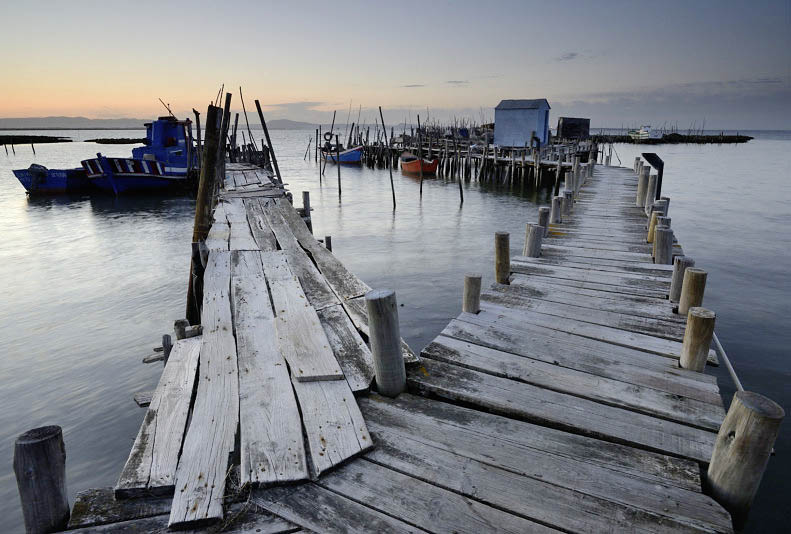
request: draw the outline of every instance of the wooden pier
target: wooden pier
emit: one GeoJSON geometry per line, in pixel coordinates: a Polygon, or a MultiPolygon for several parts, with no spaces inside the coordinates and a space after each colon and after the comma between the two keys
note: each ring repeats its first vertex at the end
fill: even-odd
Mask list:
{"type": "MultiPolygon", "coordinates": [[[[574,164],[554,213],[544,210],[544,225],[527,229],[523,256],[509,255],[510,236],[498,234],[497,279],[502,281],[480,292],[480,275],[468,276],[463,311],[416,357],[403,341],[388,362],[406,369],[406,391],[391,398],[376,392],[375,375],[384,356],[377,325],[369,321],[365,300],[370,288],[345,268],[311,233],[309,204],[300,212],[290,204],[283,184],[269,170],[243,163],[228,165],[203,253],[201,335],[176,340],[127,462],[115,487],[81,492],[74,504],[68,528],[81,533],[162,531],[189,528],[204,532],[596,532],[615,531],[732,533],[731,515],[702,489],[725,414],[715,377],[679,365],[682,354],[716,365],[716,352],[690,346],[685,316],[677,314],[670,299],[674,267],[656,260],[664,253],[645,241],[650,221],[636,196],[643,172],[591,164],[574,164]]],[[[684,253],[670,234],[661,238],[671,259],[684,253]]],[[[669,219],[654,230],[665,235],[669,219]]],[[[667,220],[667,203],[658,205],[667,220]]]]}

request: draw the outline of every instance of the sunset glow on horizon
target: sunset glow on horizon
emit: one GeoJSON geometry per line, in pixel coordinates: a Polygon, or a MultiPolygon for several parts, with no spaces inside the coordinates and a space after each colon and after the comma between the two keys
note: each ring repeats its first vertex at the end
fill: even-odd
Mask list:
{"type": "Polygon", "coordinates": [[[394,119],[429,108],[438,119],[459,115],[481,119],[502,99],[547,97],[554,112],[588,116],[596,126],[617,126],[625,122],[706,120],[713,128],[781,128],[791,123],[789,2],[687,2],[657,3],[615,1],[597,5],[580,2],[401,2],[393,5],[370,2],[231,2],[222,5],[202,2],[30,2],[3,6],[0,117],[79,116],[94,118],[148,118],[162,113],[159,97],[184,117],[193,107],[203,111],[223,83],[234,96],[234,108],[241,108],[236,95],[241,84],[249,112],[259,98],[271,117],[325,123],[335,108],[345,117],[350,101],[355,112],[361,105],[371,118],[380,104],[394,119]]]}

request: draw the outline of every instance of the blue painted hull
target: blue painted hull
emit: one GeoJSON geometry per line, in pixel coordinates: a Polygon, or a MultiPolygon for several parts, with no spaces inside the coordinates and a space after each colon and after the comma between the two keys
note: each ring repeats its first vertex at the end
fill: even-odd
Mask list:
{"type": "Polygon", "coordinates": [[[45,169],[45,172],[33,172],[29,169],[12,170],[14,174],[28,193],[32,195],[42,195],[76,193],[88,192],[93,188],[82,167],[77,169],[45,169]]]}
{"type": "Polygon", "coordinates": [[[97,177],[92,180],[92,184],[101,191],[117,194],[128,193],[155,192],[163,192],[176,187],[185,182],[184,178],[172,178],[159,176],[139,177],[124,177],[115,175],[111,178],[104,176],[97,177]]]}
{"type": "MultiPolygon", "coordinates": [[[[363,147],[357,147],[340,152],[340,163],[348,163],[352,164],[361,162],[363,147]]],[[[328,152],[323,152],[324,157],[331,162],[336,163],[338,159],[338,155],[336,153],[328,152]]]]}
{"type": "Polygon", "coordinates": [[[96,158],[81,161],[89,180],[98,190],[116,194],[156,192],[164,192],[171,189],[175,189],[187,184],[187,168],[170,167],[158,161],[128,158],[105,157],[98,153],[96,158]]]}

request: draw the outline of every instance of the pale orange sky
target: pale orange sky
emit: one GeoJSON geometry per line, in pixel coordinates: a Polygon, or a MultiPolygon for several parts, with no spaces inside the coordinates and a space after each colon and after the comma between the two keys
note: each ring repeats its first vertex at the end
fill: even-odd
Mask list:
{"type": "Polygon", "coordinates": [[[770,126],[788,121],[788,117],[791,37],[788,2],[675,2],[668,4],[616,1],[591,6],[580,2],[399,2],[193,2],[22,2],[4,6],[0,32],[0,118],[61,115],[96,118],[149,117],[162,113],[159,96],[181,116],[194,107],[203,111],[223,83],[236,96],[242,84],[249,111],[258,97],[271,117],[324,122],[335,108],[345,118],[350,100],[372,112],[378,104],[398,115],[430,107],[436,117],[487,112],[503,98],[548,98],[555,112],[575,112],[612,126],[624,121],[705,119],[714,127],[739,127],[746,118],[770,126]],[[742,109],[750,102],[750,115],[742,109]]]}

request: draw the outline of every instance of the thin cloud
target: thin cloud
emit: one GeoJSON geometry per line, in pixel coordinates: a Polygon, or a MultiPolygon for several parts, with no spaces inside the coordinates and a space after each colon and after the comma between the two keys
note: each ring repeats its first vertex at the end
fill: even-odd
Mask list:
{"type": "Polygon", "coordinates": [[[403,85],[399,87],[406,88],[417,88],[426,87],[426,85],[424,84],[406,84],[408,85],[403,85]]]}
{"type": "Polygon", "coordinates": [[[571,61],[579,58],[581,53],[577,52],[568,52],[556,58],[556,61],[560,62],[567,61],[571,61]]]}
{"type": "Polygon", "coordinates": [[[449,80],[444,83],[456,86],[461,86],[470,84],[468,80],[449,80]]]}

